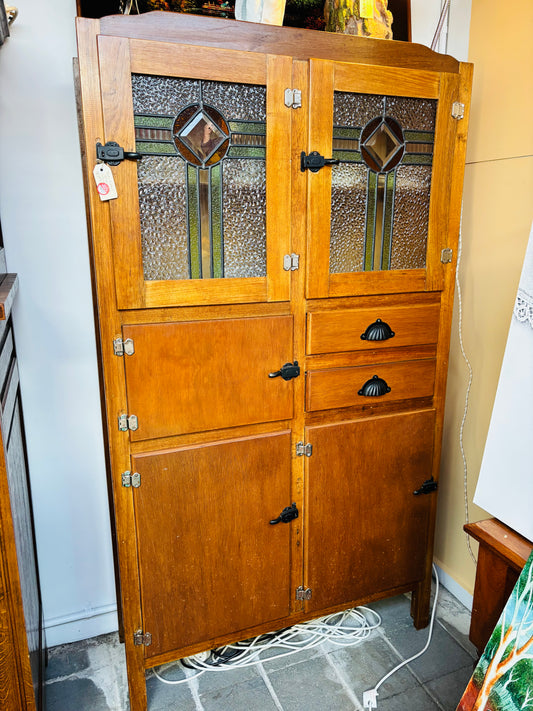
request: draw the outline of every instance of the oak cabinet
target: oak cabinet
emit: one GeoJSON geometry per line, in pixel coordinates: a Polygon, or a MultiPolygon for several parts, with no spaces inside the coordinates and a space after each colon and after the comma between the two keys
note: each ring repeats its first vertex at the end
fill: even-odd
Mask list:
{"type": "Polygon", "coordinates": [[[211,647],[384,596],[412,590],[414,625],[427,625],[438,474],[471,73],[470,66],[413,45],[164,13],[78,21],[80,115],[111,485],[113,495],[123,618],[132,710],[145,709],[144,669],[211,647]],[[108,194],[110,170],[118,196],[108,194]]]}

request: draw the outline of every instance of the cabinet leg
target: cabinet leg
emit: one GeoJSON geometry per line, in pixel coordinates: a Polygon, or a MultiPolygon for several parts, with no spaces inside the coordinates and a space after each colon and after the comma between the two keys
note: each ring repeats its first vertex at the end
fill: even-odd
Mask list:
{"type": "Polygon", "coordinates": [[[126,657],[129,693],[130,707],[130,711],[147,711],[147,698],[145,672],[142,653],[139,653],[139,647],[131,646],[129,650],[126,644],[126,657]]]}
{"type": "Polygon", "coordinates": [[[413,619],[414,627],[417,629],[421,629],[425,627],[429,624],[430,612],[431,576],[430,575],[428,579],[421,582],[413,589],[411,601],[411,615],[413,619]]]}

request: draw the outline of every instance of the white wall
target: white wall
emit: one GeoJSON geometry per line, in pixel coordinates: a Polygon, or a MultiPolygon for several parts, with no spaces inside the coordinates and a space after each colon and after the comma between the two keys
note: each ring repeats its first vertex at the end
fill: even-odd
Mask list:
{"type": "Polygon", "coordinates": [[[72,74],[72,58],[76,53],[74,29],[75,0],[18,0],[19,15],[4,46],[0,50],[0,211],[9,270],[19,274],[20,286],[15,312],[15,334],[21,374],[21,383],[33,496],[44,611],[49,646],[116,629],[115,595],[99,399],[99,392],[82,179],[72,74]]]}
{"type": "MultiPolygon", "coordinates": [[[[15,326],[27,435],[47,640],[49,646],[116,630],[115,595],[102,434],[83,193],[72,76],[72,58],[76,52],[74,32],[74,0],[18,0],[19,15],[0,54],[0,210],[9,270],[19,273],[20,289],[15,312],[15,326]]],[[[412,0],[414,41],[430,45],[441,8],[440,0],[412,0]]],[[[453,0],[449,41],[454,41],[456,57],[466,58],[471,0],[453,0]]]]}

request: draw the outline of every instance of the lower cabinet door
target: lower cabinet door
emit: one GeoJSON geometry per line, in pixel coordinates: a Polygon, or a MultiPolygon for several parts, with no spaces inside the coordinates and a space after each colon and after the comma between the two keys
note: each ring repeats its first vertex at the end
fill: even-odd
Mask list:
{"type": "Polygon", "coordinates": [[[291,523],[270,524],[290,503],[290,431],[132,456],[134,471],[141,475],[141,486],[133,490],[136,520],[138,553],[141,575],[141,598],[144,630],[152,634],[152,644],[145,648],[146,656],[150,657],[288,616],[290,609],[290,547],[291,523]]]}
{"type": "Polygon", "coordinates": [[[435,410],[425,410],[307,428],[306,439],[313,447],[312,455],[308,460],[308,494],[305,525],[306,537],[307,584],[313,591],[307,609],[313,611],[344,604],[367,596],[421,580],[423,576],[431,499],[436,494],[420,495],[413,494],[432,474],[435,410]]]}

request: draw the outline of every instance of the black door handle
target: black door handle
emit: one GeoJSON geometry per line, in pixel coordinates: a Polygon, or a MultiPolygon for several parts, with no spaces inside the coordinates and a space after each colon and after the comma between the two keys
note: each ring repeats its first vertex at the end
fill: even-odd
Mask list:
{"type": "Polygon", "coordinates": [[[330,158],[325,158],[316,151],[311,152],[308,156],[303,150],[301,153],[301,172],[305,172],[306,168],[313,172],[317,172],[326,165],[334,165],[340,162],[338,159],[330,158]]]}
{"type": "Polygon", "coordinates": [[[294,501],[291,506],[285,507],[279,516],[275,519],[270,520],[270,524],[273,525],[280,523],[280,522],[287,523],[295,519],[299,516],[299,512],[294,501]]]}

